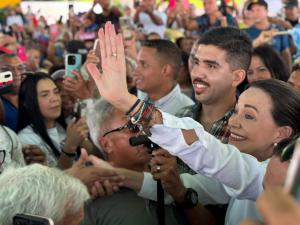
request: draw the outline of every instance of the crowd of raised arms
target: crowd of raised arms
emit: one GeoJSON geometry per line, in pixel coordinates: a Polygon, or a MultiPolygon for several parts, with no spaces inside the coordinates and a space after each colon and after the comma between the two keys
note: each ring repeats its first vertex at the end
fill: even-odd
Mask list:
{"type": "Polygon", "coordinates": [[[203,6],[201,10],[187,0],[145,0],[135,1],[130,5],[115,5],[109,0],[94,0],[91,9],[85,12],[75,11],[76,1],[70,5],[67,17],[51,25],[44,14],[17,5],[0,8],[0,225],[29,225],[44,217],[45,224],[67,225],[300,225],[299,171],[300,153],[300,14],[298,0],[267,1],[263,0],[198,0],[203,6]],[[271,13],[275,2],[282,5],[277,14],[271,13]]]}

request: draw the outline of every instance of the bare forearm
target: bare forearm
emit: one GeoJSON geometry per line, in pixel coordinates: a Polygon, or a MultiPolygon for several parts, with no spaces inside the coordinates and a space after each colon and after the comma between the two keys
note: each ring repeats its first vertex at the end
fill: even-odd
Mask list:
{"type": "Polygon", "coordinates": [[[132,189],[137,192],[139,192],[142,186],[143,182],[144,176],[143,172],[139,172],[122,168],[116,168],[116,172],[119,174],[124,176],[125,177],[124,184],[125,187],[132,189]]]}
{"type": "Polygon", "coordinates": [[[68,156],[67,156],[62,153],[60,157],[59,156],[58,164],[58,168],[63,169],[61,170],[70,169],[68,168],[72,167],[73,163],[73,159],[68,156]]]}
{"type": "Polygon", "coordinates": [[[156,15],[152,12],[148,13],[148,14],[153,22],[157,25],[163,25],[163,21],[160,17],[156,15]]]}
{"type": "Polygon", "coordinates": [[[289,49],[285,49],[282,53],[282,56],[285,62],[288,67],[289,71],[291,71],[292,66],[292,62],[290,50],[289,49]]]}

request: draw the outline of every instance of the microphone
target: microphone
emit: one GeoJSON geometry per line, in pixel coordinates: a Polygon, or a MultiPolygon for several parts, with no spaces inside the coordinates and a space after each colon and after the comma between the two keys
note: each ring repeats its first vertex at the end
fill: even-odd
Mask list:
{"type": "Polygon", "coordinates": [[[152,151],[157,149],[160,148],[157,144],[153,143],[147,136],[148,135],[138,135],[140,136],[135,136],[130,138],[129,141],[130,145],[133,146],[143,145],[147,147],[147,148],[151,150],[150,152],[152,152],[152,151]]]}

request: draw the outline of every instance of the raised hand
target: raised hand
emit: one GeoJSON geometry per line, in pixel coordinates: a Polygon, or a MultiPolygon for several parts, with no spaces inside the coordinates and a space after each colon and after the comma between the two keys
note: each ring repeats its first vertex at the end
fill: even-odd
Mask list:
{"type": "Polygon", "coordinates": [[[99,38],[99,46],[101,54],[101,58],[102,72],[97,68],[96,64],[91,63],[87,64],[87,68],[90,74],[94,80],[99,91],[102,97],[109,102],[122,111],[125,112],[135,103],[136,97],[130,94],[127,89],[126,78],[126,69],[124,48],[123,39],[120,33],[117,35],[114,27],[110,22],[106,22],[104,31],[102,27],[98,32],[99,38]]]}

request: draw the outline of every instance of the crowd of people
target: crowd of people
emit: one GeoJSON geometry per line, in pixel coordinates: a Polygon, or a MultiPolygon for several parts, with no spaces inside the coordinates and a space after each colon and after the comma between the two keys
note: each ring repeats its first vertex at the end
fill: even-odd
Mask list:
{"type": "Polygon", "coordinates": [[[71,6],[66,23],[60,19],[54,24],[48,24],[46,18],[31,11],[23,12],[19,5],[14,8],[5,8],[0,15],[0,160],[0,224],[12,225],[14,216],[20,212],[52,219],[55,225],[96,225],[173,224],[250,225],[258,221],[270,225],[300,224],[300,204],[283,188],[294,153],[300,130],[300,14],[298,0],[284,0],[282,14],[275,17],[268,16],[269,4],[263,0],[246,0],[241,8],[235,1],[202,0],[205,13],[198,15],[195,6],[186,1],[164,1],[146,0],[134,1],[134,7],[111,5],[110,0],[94,0],[92,8],[87,12],[75,13],[71,6]],[[70,54],[81,60],[80,68],[70,71],[70,60],[66,60],[70,54]],[[133,144],[132,138],[143,140],[137,144],[133,144]],[[160,192],[157,183],[161,184],[164,194],[160,192]],[[12,75],[12,82],[8,80],[8,74],[12,75]],[[153,152],[154,143],[159,147],[153,152]]]}

